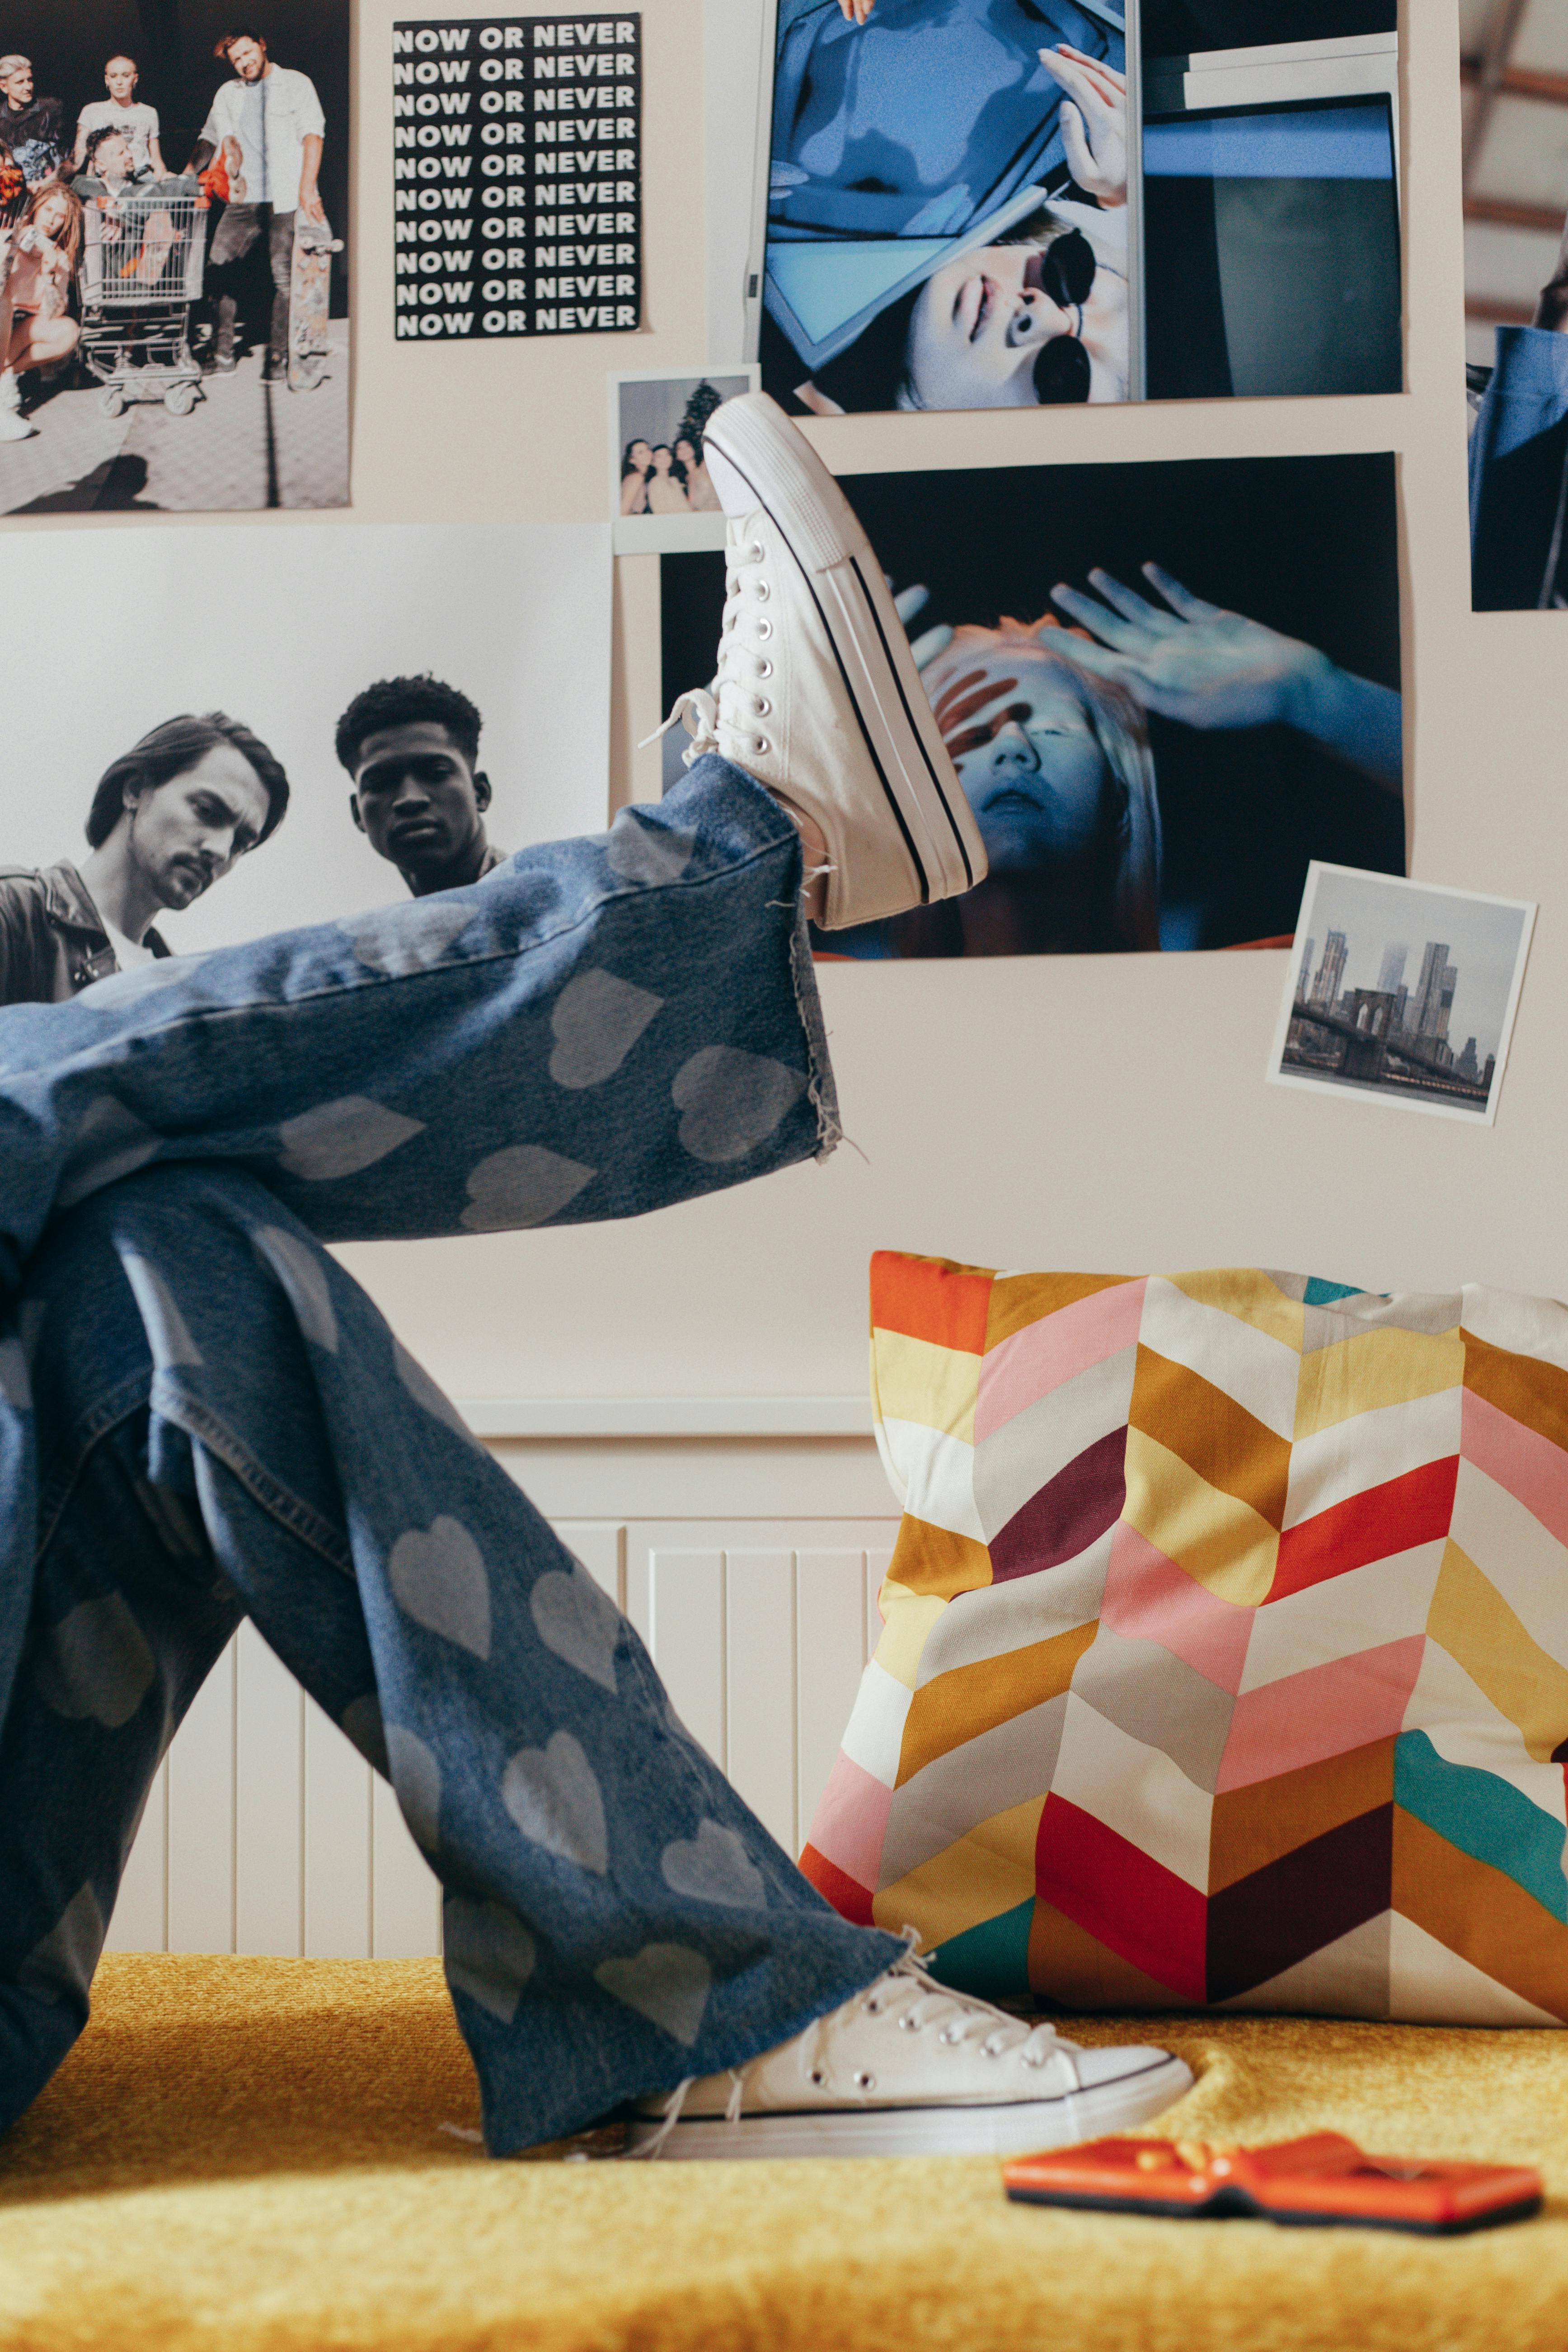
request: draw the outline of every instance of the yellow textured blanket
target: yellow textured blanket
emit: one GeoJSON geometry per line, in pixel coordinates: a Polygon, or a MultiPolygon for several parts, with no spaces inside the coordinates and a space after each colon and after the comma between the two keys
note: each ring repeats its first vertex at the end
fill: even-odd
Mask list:
{"type": "MultiPolygon", "coordinates": [[[[1263,2223],[1140,2221],[1008,2206],[990,2160],[696,2165],[488,2161],[474,2145],[476,2090],[435,1963],[117,1957],[101,1966],[91,2028],[49,2091],[0,2148],[0,2347],[6,2352],[1299,2352],[1559,2351],[1568,2338],[1568,2035],[1271,2019],[1137,2021],[1200,2070],[1196,2089],[1152,2130],[1256,2140],[1331,2126],[1380,2151],[1536,2162],[1547,2174],[1549,2208],[1538,2221],[1454,2242],[1429,2242],[1361,2231],[1284,2231],[1263,2223]]],[[[1090,2042],[1118,2036],[1100,2017],[1075,2030],[1090,2042]]]]}

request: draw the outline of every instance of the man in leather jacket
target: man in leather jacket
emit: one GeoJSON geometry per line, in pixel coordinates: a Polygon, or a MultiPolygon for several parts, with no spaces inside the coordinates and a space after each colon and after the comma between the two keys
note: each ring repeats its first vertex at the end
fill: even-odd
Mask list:
{"type": "MultiPolygon", "coordinates": [[[[0,1003],[59,1003],[121,969],[102,920],[77,867],[66,860],[45,868],[0,867],[0,1003]]],[[[167,957],[171,950],[155,929],[149,929],[142,941],[154,957],[167,957]]]]}
{"type": "Polygon", "coordinates": [[[0,1005],[62,1001],[115,972],[172,953],[153,925],[156,914],[186,908],[277,828],[288,806],[288,782],[280,764],[249,730],[216,712],[182,716],[153,730],[107,770],[95,793],[86,826],[90,853],[79,868],[64,860],[41,870],[0,866],[0,1005]]]}

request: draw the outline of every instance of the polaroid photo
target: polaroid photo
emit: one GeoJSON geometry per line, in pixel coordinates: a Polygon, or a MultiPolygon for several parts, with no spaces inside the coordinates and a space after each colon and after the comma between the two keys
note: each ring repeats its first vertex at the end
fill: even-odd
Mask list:
{"type": "Polygon", "coordinates": [[[1537,909],[1536,905],[1314,861],[1309,873],[1267,1077],[1273,1083],[1384,1101],[1405,1108],[1489,1125],[1493,1123],[1537,909]]]}
{"type": "Polygon", "coordinates": [[[702,372],[689,368],[637,373],[613,373],[608,377],[611,514],[616,554],[723,550],[726,520],[704,462],[702,435],[710,416],[724,401],[758,388],[761,370],[754,364],[737,363],[721,370],[702,372]]]}

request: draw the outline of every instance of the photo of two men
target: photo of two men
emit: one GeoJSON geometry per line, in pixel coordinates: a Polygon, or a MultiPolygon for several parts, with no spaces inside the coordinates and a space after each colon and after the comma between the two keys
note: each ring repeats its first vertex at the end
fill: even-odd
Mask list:
{"type": "MultiPolygon", "coordinates": [[[[496,530],[314,529],[254,538],[243,548],[246,617],[219,598],[173,635],[132,616],[88,678],[38,678],[17,719],[24,737],[0,844],[0,1004],[62,1001],[118,971],[314,921],[349,919],[377,905],[476,884],[528,843],[604,824],[607,740],[590,696],[563,710],[548,682],[604,638],[608,609],[607,530],[542,536],[496,530]]],[[[141,533],[138,560],[148,583],[184,562],[172,532],[141,533]]],[[[40,563],[68,570],[77,533],[38,541],[40,563]]]]}

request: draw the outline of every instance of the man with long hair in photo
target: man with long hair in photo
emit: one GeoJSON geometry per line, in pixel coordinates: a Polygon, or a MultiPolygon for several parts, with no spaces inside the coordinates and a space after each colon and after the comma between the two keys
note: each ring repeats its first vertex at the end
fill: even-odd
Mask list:
{"type": "Polygon", "coordinates": [[[0,868],[0,1005],[65,1001],[108,976],[171,955],[154,925],[159,913],[184,911],[230,871],[237,861],[274,834],[288,810],[289,783],[280,763],[254,732],[221,712],[180,716],[156,728],[108,766],[94,793],[85,828],[90,854],[79,866],[64,859],[42,869],[0,868]]]}

